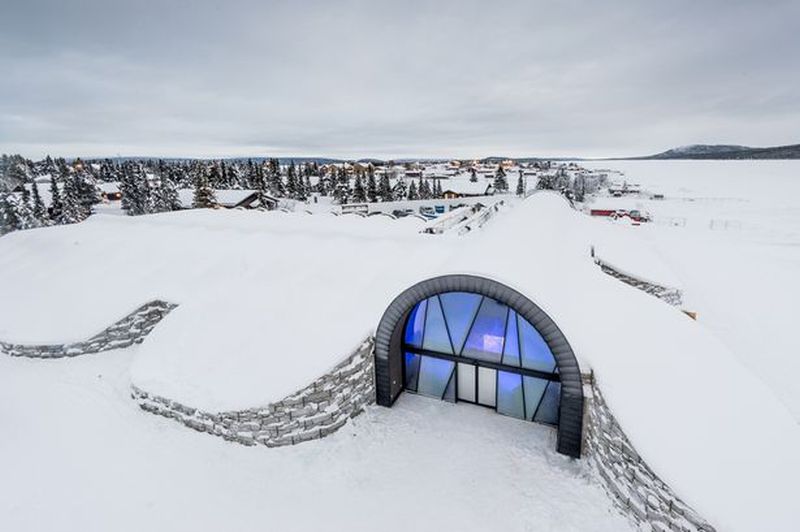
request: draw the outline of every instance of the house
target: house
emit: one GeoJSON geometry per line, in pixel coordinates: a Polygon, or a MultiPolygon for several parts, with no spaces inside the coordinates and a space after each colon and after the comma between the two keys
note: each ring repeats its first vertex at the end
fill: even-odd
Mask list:
{"type": "MultiPolygon", "coordinates": [[[[266,196],[266,205],[260,205],[258,201],[258,191],[252,190],[224,189],[215,189],[214,193],[216,200],[216,204],[218,208],[234,209],[237,208],[250,209],[263,208],[269,210],[274,210],[278,204],[278,199],[271,196],[266,196]]],[[[178,194],[182,209],[191,209],[193,204],[194,189],[179,189],[178,194]]]]}
{"type": "Polygon", "coordinates": [[[468,179],[454,179],[442,180],[442,194],[445,199],[493,195],[495,191],[493,185],[484,181],[473,182],[468,179]]]}

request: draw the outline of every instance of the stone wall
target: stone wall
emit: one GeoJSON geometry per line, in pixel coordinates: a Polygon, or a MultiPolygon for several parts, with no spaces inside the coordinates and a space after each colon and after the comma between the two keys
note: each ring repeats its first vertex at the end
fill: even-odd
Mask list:
{"type": "Polygon", "coordinates": [[[85,341],[69,344],[35,345],[12,344],[0,341],[0,350],[12,356],[19,356],[35,358],[56,358],[69,357],[123,348],[141,342],[161,320],[168,313],[177,306],[167,302],[155,300],[141,306],[130,314],[98,334],[85,341]]]}
{"type": "Polygon", "coordinates": [[[638,454],[607,406],[593,377],[589,376],[584,387],[585,391],[586,409],[584,452],[592,465],[598,472],[601,484],[617,507],[637,526],[659,532],[671,531],[690,532],[714,532],[715,528],[679,498],[648,466],[638,454]]]}
{"type": "Polygon", "coordinates": [[[291,445],[324,437],[338,430],[350,419],[361,413],[365,406],[375,402],[373,340],[371,336],[352,354],[345,360],[304,388],[281,400],[263,407],[218,413],[205,412],[149,393],[136,387],[132,388],[132,396],[145,411],[173,419],[195,430],[212,434],[246,445],[262,444],[271,447],[291,445]]]}
{"type": "Polygon", "coordinates": [[[682,292],[678,289],[664,286],[629,275],[618,270],[613,266],[599,259],[594,260],[600,267],[603,272],[627,284],[663,300],[669,304],[675,306],[680,306],[682,303],[682,292]]]}

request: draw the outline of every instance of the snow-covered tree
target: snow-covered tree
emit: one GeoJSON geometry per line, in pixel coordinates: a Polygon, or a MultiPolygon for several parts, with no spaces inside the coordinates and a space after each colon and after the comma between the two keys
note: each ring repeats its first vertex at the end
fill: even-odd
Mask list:
{"type": "Polygon", "coordinates": [[[420,199],[417,190],[417,188],[414,182],[412,181],[409,186],[407,199],[410,200],[415,200],[420,199]]]}
{"type": "Polygon", "coordinates": [[[494,187],[495,191],[500,192],[504,192],[508,191],[508,182],[506,178],[506,174],[502,166],[503,165],[499,165],[495,175],[494,182],[494,187]]]}
{"type": "Polygon", "coordinates": [[[352,201],[358,203],[366,202],[367,199],[360,172],[356,176],[354,185],[353,190],[353,194],[352,201]]]}
{"type": "Polygon", "coordinates": [[[388,176],[385,172],[381,177],[378,184],[377,191],[377,195],[382,202],[388,202],[394,200],[393,193],[390,182],[388,176]]]}
{"type": "Polygon", "coordinates": [[[160,176],[158,187],[155,189],[154,200],[154,204],[156,212],[167,212],[180,210],[181,205],[176,187],[170,176],[165,173],[160,176]]]}
{"type": "Polygon", "coordinates": [[[369,202],[373,203],[378,201],[378,189],[374,173],[374,169],[370,164],[369,170],[367,174],[367,178],[366,197],[369,202]]]}
{"type": "Polygon", "coordinates": [[[58,186],[58,178],[56,172],[51,175],[50,187],[51,203],[49,211],[49,216],[51,221],[58,223],[61,218],[63,210],[63,203],[61,197],[61,193],[58,186]]]}
{"type": "Polygon", "coordinates": [[[70,176],[64,184],[63,208],[59,222],[63,224],[79,223],[85,219],[88,215],[82,201],[79,182],[77,176],[70,176]]]}
{"type": "Polygon", "coordinates": [[[216,200],[214,192],[209,183],[209,179],[208,174],[204,171],[202,171],[197,174],[196,178],[192,204],[193,208],[213,208],[216,204],[216,200]]]}
{"type": "Polygon", "coordinates": [[[38,185],[35,180],[32,183],[32,207],[35,218],[43,225],[49,221],[48,218],[47,210],[39,192],[38,185]]]}
{"type": "Polygon", "coordinates": [[[525,193],[525,189],[524,185],[523,176],[521,171],[517,181],[516,188],[516,195],[519,196],[523,196],[525,193]]]}

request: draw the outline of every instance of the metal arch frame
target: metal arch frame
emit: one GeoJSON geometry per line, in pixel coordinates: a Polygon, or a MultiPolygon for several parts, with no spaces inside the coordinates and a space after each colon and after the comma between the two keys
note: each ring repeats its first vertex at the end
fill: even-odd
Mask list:
{"type": "Polygon", "coordinates": [[[557,452],[577,459],[581,454],[584,401],[580,369],[574,353],[568,341],[553,320],[532,301],[517,291],[496,281],[475,275],[457,274],[436,277],[418,283],[404,291],[393,300],[380,320],[375,336],[375,367],[376,403],[390,408],[403,390],[402,370],[403,366],[401,348],[404,325],[410,312],[417,303],[434,295],[447,292],[469,292],[489,297],[508,306],[529,322],[540,334],[550,349],[556,361],[561,382],[561,388],[557,437],[557,452]]]}

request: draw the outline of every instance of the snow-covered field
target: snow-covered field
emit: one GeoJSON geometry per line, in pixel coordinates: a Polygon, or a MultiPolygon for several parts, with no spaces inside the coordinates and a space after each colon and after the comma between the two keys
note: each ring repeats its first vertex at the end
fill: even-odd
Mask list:
{"type": "Polygon", "coordinates": [[[685,292],[685,308],[699,312],[699,320],[713,331],[747,367],[767,383],[800,422],[800,336],[796,333],[800,308],[800,161],[604,161],[584,164],[592,168],[608,168],[623,171],[629,182],[639,183],[648,191],[665,194],[665,200],[617,198],[599,198],[592,207],[644,208],[654,216],[654,223],[625,229],[639,237],[642,246],[654,251],[671,271],[669,279],[677,279],[685,292]]]}
{"type": "Polygon", "coordinates": [[[404,395],[393,409],[374,407],[329,438],[288,448],[245,447],[192,431],[169,420],[142,413],[129,397],[129,367],[139,348],[126,350],[51,362],[0,357],[0,479],[0,530],[10,532],[105,531],[205,531],[416,530],[601,531],[616,532],[631,529],[610,507],[610,501],[580,463],[554,453],[553,429],[501,416],[488,410],[404,395]]]}

